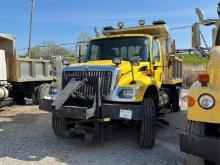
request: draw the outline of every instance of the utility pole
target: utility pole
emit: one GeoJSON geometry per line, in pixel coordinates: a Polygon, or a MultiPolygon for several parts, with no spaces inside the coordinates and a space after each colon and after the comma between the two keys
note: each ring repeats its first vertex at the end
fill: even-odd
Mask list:
{"type": "Polygon", "coordinates": [[[28,57],[32,56],[31,55],[31,49],[32,35],[32,26],[33,14],[35,2],[35,0],[31,0],[32,2],[31,12],[30,21],[30,25],[29,29],[30,27],[29,32],[29,38],[28,53],[28,57]]]}

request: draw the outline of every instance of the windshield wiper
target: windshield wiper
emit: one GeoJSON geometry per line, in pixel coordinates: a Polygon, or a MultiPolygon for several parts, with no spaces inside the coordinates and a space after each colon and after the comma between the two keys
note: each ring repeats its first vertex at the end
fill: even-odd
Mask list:
{"type": "MultiPolygon", "coordinates": [[[[121,60],[127,61],[131,61],[131,59],[129,58],[125,59],[127,58],[121,60]]],[[[139,61],[146,61],[141,58],[139,58],[139,61]]]]}
{"type": "Polygon", "coordinates": [[[121,60],[125,61],[130,61],[132,59],[128,58],[125,58],[121,60]]]}

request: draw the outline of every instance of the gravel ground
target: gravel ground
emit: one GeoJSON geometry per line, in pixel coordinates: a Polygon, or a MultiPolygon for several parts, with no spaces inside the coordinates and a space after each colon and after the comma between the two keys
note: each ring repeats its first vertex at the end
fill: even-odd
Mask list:
{"type": "Polygon", "coordinates": [[[170,126],[166,126],[158,123],[157,139],[155,147],[152,149],[142,149],[137,146],[136,141],[136,133],[135,129],[130,129],[126,125],[117,130],[112,137],[107,137],[104,143],[98,145],[88,141],[84,141],[79,138],[58,138],[53,134],[51,126],[51,114],[43,111],[39,111],[37,106],[17,106],[13,107],[7,108],[0,112],[0,165],[52,164],[51,165],[57,164],[90,165],[116,165],[114,164],[123,165],[184,165],[184,154],[179,151],[178,138],[178,134],[184,130],[185,124],[185,111],[169,114],[166,119],[170,122],[170,126]]]}

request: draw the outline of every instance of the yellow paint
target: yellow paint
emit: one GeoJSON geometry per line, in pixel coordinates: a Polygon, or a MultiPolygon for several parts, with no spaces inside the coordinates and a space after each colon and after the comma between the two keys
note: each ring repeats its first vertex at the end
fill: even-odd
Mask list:
{"type": "MultiPolygon", "coordinates": [[[[141,67],[146,66],[148,67],[146,68],[150,68],[150,62],[140,62],[140,65],[138,66],[134,66],[134,78],[136,82],[136,84],[131,84],[129,83],[133,80],[132,79],[131,65],[129,61],[121,61],[123,62],[119,65],[117,66],[111,62],[113,61],[111,60],[102,60],[98,61],[90,61],[85,63],[77,64],[79,66],[86,66],[90,65],[95,66],[112,66],[119,67],[121,71],[120,80],[119,78],[118,86],[121,87],[127,87],[129,88],[134,87],[138,87],[140,88],[138,96],[134,102],[141,102],[145,93],[146,88],[151,85],[156,85],[157,82],[155,81],[154,77],[151,77],[146,74],[146,72],[140,72],[138,71],[141,67]]],[[[158,88],[160,87],[159,85],[158,88]]]]}
{"type": "Polygon", "coordinates": [[[127,37],[151,37],[151,36],[144,34],[119,34],[121,35],[116,35],[102,36],[95,39],[94,40],[111,39],[110,38],[127,37]]]}
{"type": "Polygon", "coordinates": [[[190,92],[190,96],[192,96],[196,101],[195,105],[192,107],[188,107],[187,116],[188,120],[190,120],[202,122],[215,123],[219,123],[220,125],[220,88],[217,88],[219,87],[209,85],[208,87],[202,87],[195,89],[194,90],[190,92]],[[198,105],[198,100],[201,95],[203,94],[206,93],[212,95],[215,99],[215,106],[211,109],[208,110],[201,108],[199,104],[198,105]]]}
{"type": "Polygon", "coordinates": [[[202,122],[215,123],[216,123],[220,124],[220,48],[219,46],[214,48],[213,49],[211,56],[211,57],[207,66],[207,74],[209,74],[210,78],[210,82],[207,87],[201,87],[194,89],[191,90],[189,94],[191,96],[196,100],[196,104],[192,107],[188,107],[187,118],[190,120],[202,122]],[[200,107],[198,103],[198,100],[201,95],[206,93],[211,95],[214,97],[215,101],[215,106],[211,109],[207,110],[200,107]]]}
{"type": "MultiPolygon", "coordinates": [[[[140,29],[136,28],[131,28],[131,29],[127,31],[123,28],[121,35],[119,31],[111,32],[116,34],[110,34],[103,36],[100,37],[93,40],[100,40],[113,38],[130,37],[144,37],[148,38],[149,43],[150,55],[150,62],[143,62],[141,61],[139,66],[135,66],[133,67],[134,71],[134,78],[136,82],[136,84],[131,84],[132,78],[131,65],[129,61],[124,61],[119,65],[118,66],[112,63],[112,60],[103,60],[91,61],[83,63],[77,64],[75,65],[82,66],[86,66],[90,65],[95,66],[112,66],[120,68],[120,76],[118,82],[118,87],[132,88],[136,87],[138,88],[138,92],[136,95],[136,100],[133,101],[136,102],[140,102],[143,100],[146,89],[150,86],[155,86],[158,90],[159,91],[161,87],[164,80],[163,81],[164,66],[167,62],[167,58],[165,54],[164,55],[162,54],[161,45],[159,45],[160,49],[160,62],[156,62],[154,65],[152,61],[153,59],[152,54],[153,44],[153,40],[154,40],[153,36],[146,34],[149,32],[148,31],[152,33],[163,33],[164,35],[168,35],[168,31],[164,25],[157,25],[153,26],[148,27],[150,28],[141,27],[140,29]],[[148,68],[144,71],[139,71],[139,69],[144,66],[148,68]],[[149,70],[153,74],[149,75],[149,70]],[[154,67],[158,67],[155,71],[154,67]],[[151,30],[155,29],[155,31],[151,30]],[[133,33],[135,30],[135,34],[133,33]],[[131,32],[130,34],[128,33],[131,32]]],[[[166,84],[174,85],[178,83],[182,83],[182,80],[177,80],[171,79],[166,81],[166,84]]],[[[177,60],[182,60],[176,55],[174,55],[176,61],[177,60]]]]}
{"type": "Polygon", "coordinates": [[[169,85],[173,85],[182,83],[182,79],[169,79],[164,81],[163,80],[163,84],[169,85]]]}

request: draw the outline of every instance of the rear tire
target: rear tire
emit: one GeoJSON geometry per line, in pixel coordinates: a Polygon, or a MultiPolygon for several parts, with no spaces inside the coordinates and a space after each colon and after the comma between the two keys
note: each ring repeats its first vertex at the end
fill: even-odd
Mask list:
{"type": "Polygon", "coordinates": [[[55,135],[59,136],[63,136],[65,128],[66,128],[66,119],[62,117],[58,117],[56,113],[57,112],[52,112],[52,127],[55,134],[55,135]]]}
{"type": "Polygon", "coordinates": [[[40,103],[38,101],[35,93],[34,93],[31,95],[32,99],[32,104],[34,105],[38,105],[40,103]]]}
{"type": "MultiPolygon", "coordinates": [[[[188,121],[187,124],[186,132],[192,135],[200,136],[204,136],[205,134],[205,123],[193,121],[188,121]]],[[[202,158],[189,154],[188,155],[187,153],[186,158],[187,165],[206,165],[205,160],[202,158]]]]}
{"type": "Polygon", "coordinates": [[[151,98],[145,98],[142,104],[142,108],[144,112],[144,117],[140,122],[139,120],[138,127],[138,143],[140,147],[145,148],[153,148],[155,144],[156,132],[156,113],[154,100],[151,98]]]}
{"type": "Polygon", "coordinates": [[[180,98],[180,88],[175,86],[176,87],[172,87],[170,93],[170,103],[172,111],[173,112],[179,112],[180,110],[179,100],[180,98]]]}

